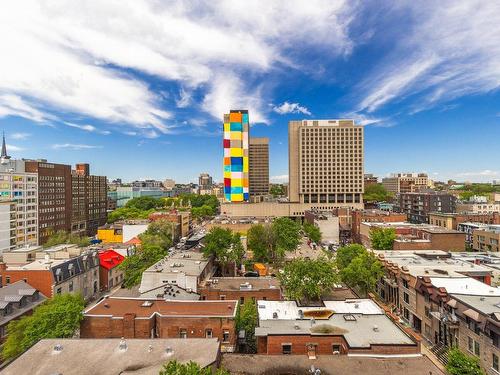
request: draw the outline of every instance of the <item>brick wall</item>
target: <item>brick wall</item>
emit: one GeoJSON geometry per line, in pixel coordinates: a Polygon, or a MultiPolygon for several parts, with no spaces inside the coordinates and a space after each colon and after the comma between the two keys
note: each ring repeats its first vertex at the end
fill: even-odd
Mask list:
{"type": "Polygon", "coordinates": [[[237,300],[243,303],[248,300],[253,298],[255,300],[282,300],[281,290],[278,288],[273,289],[257,290],[246,291],[234,290],[219,290],[208,287],[202,287],[199,291],[201,295],[201,299],[212,300],[221,300],[220,296],[225,296],[224,300],[237,300]]]}
{"type": "Polygon", "coordinates": [[[1,270],[0,268],[1,283],[4,287],[7,283],[7,277],[9,277],[11,284],[15,282],[20,280],[24,280],[34,288],[40,291],[44,295],[49,298],[53,296],[53,276],[51,271],[45,270],[1,270]]]}

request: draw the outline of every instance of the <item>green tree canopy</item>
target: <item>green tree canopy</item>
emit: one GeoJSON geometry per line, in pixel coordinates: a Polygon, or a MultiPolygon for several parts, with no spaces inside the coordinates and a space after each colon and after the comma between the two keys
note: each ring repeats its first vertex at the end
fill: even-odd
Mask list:
{"type": "Polygon", "coordinates": [[[89,246],[91,243],[89,237],[74,235],[61,230],[56,232],[49,237],[47,241],[43,246],[46,248],[54,246],[61,244],[75,244],[81,247],[89,246]]]}
{"type": "Polygon", "coordinates": [[[355,257],[347,266],[340,270],[340,276],[342,281],[351,288],[355,288],[365,295],[374,289],[379,279],[383,276],[384,272],[383,266],[379,260],[375,256],[375,255],[365,250],[365,251],[355,257]]]}
{"type": "Polygon", "coordinates": [[[317,244],[319,244],[321,240],[322,235],[320,229],[315,225],[307,222],[303,224],[303,229],[308,238],[313,242],[317,244]]]}
{"type": "Polygon", "coordinates": [[[285,194],[285,189],[283,185],[281,184],[272,184],[270,188],[270,194],[274,197],[284,196],[285,194]]]}
{"type": "Polygon", "coordinates": [[[108,220],[107,218],[108,223],[113,223],[117,221],[123,220],[138,219],[147,219],[151,213],[155,211],[154,209],[144,210],[139,209],[134,207],[120,207],[108,214],[108,220]]]}
{"type": "Polygon", "coordinates": [[[213,256],[220,264],[224,268],[230,263],[240,264],[244,254],[244,250],[241,241],[241,237],[239,233],[233,233],[230,229],[218,227],[212,227],[205,238],[203,252],[206,258],[213,256]]]}
{"type": "Polygon", "coordinates": [[[141,243],[145,244],[161,246],[165,250],[169,249],[172,245],[173,241],[172,238],[175,224],[165,219],[159,219],[149,224],[147,230],[143,233],[138,236],[141,241],[141,243]]]}
{"type": "Polygon", "coordinates": [[[169,252],[162,246],[157,244],[145,243],[143,242],[133,255],[125,258],[119,266],[124,272],[124,279],[123,283],[126,288],[131,288],[134,286],[139,284],[141,280],[142,274],[145,270],[166,256],[169,252]]]}
{"type": "MultiPolygon", "coordinates": [[[[176,360],[172,360],[165,364],[161,370],[160,369],[159,375],[212,375],[212,370],[209,368],[202,368],[195,362],[191,361],[185,364],[181,363],[176,360]]],[[[229,372],[222,369],[218,369],[215,373],[215,375],[230,375],[229,372]]]]}
{"type": "Polygon", "coordinates": [[[247,232],[247,245],[249,249],[253,251],[253,259],[260,262],[267,262],[271,259],[272,251],[274,244],[274,233],[271,225],[256,224],[251,226],[251,227],[247,232]]]}
{"type": "Polygon", "coordinates": [[[29,348],[41,339],[48,338],[65,338],[72,337],[78,328],[83,317],[84,301],[80,295],[70,294],[57,295],[53,298],[46,301],[41,305],[35,308],[31,316],[25,316],[18,320],[14,320],[9,323],[7,327],[7,339],[2,348],[2,356],[5,361],[14,358],[29,348]]]}
{"type": "Polygon", "coordinates": [[[339,279],[334,262],[324,258],[319,258],[315,260],[299,258],[285,264],[284,268],[278,274],[278,278],[283,286],[285,295],[288,299],[295,300],[305,298],[313,300],[319,299],[322,294],[332,289],[339,281],[339,279]]]}
{"type": "Polygon", "coordinates": [[[272,224],[272,228],[274,241],[273,252],[273,259],[279,260],[284,258],[285,254],[288,252],[295,251],[297,247],[300,243],[300,230],[301,226],[295,221],[285,217],[281,217],[274,220],[272,224]]]}
{"type": "Polygon", "coordinates": [[[367,251],[362,245],[358,244],[349,244],[351,245],[344,246],[338,249],[336,253],[336,264],[338,269],[341,270],[347,267],[351,262],[355,258],[359,255],[367,251]]]}
{"type": "Polygon", "coordinates": [[[396,232],[394,228],[373,228],[370,232],[370,236],[371,244],[372,248],[376,250],[392,250],[394,242],[396,238],[396,232]]]}
{"type": "Polygon", "coordinates": [[[238,305],[238,311],[236,315],[236,331],[245,330],[246,344],[248,349],[251,353],[255,353],[257,348],[256,345],[255,332],[255,328],[258,322],[258,315],[256,303],[251,300],[252,299],[247,298],[243,305],[238,305]]]}
{"type": "Polygon", "coordinates": [[[388,201],[392,198],[392,194],[388,192],[387,191],[382,184],[371,184],[366,186],[365,189],[363,199],[367,202],[381,202],[388,201]]]}
{"type": "Polygon", "coordinates": [[[448,353],[448,361],[446,369],[450,375],[484,375],[484,373],[480,366],[479,358],[475,357],[469,356],[465,354],[457,348],[451,348],[448,353]]]}
{"type": "Polygon", "coordinates": [[[143,197],[138,197],[130,199],[125,205],[125,207],[130,208],[134,208],[141,211],[145,211],[153,209],[162,208],[165,206],[165,200],[162,198],[156,198],[149,196],[141,196],[143,197]]]}

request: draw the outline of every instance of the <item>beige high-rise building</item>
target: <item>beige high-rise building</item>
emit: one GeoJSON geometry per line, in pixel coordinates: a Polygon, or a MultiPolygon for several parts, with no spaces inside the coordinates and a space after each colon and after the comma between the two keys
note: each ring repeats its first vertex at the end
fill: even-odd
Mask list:
{"type": "Polygon", "coordinates": [[[249,146],[249,188],[250,196],[252,197],[265,195],[269,193],[269,138],[261,137],[250,137],[249,146]]]}
{"type": "Polygon", "coordinates": [[[356,208],[362,208],[364,184],[364,155],[363,126],[355,125],[353,120],[306,120],[289,122],[289,199],[291,203],[298,203],[311,204],[316,207],[326,208],[348,206],[356,208]]]}
{"type": "Polygon", "coordinates": [[[426,173],[396,173],[382,179],[382,184],[387,191],[391,193],[396,193],[417,192],[422,189],[429,188],[433,187],[432,179],[431,181],[426,173]]]}

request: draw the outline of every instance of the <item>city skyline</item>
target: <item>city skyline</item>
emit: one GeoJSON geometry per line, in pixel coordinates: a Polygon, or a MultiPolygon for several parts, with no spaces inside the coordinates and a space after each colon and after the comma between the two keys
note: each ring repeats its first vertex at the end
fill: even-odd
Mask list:
{"type": "Polygon", "coordinates": [[[443,2],[439,4],[394,5],[389,2],[377,6],[339,1],[267,5],[263,2],[239,7],[223,1],[201,7],[190,4],[173,6],[138,2],[121,2],[119,7],[106,8],[103,4],[89,5],[84,9],[69,3],[2,4],[0,41],[9,51],[0,61],[0,69],[6,73],[0,79],[0,129],[6,132],[8,154],[15,158],[44,158],[57,163],[90,162],[93,173],[126,180],[172,178],[179,182],[196,181],[200,172],[206,172],[222,183],[221,161],[222,115],[233,108],[249,109],[252,136],[269,138],[271,182],[287,181],[288,161],[287,125],[289,120],[340,118],[351,118],[365,126],[365,172],[382,177],[392,172],[427,172],[431,179],[488,182],[500,179],[498,141],[500,133],[498,62],[500,58],[500,6],[492,2],[443,2]]]}

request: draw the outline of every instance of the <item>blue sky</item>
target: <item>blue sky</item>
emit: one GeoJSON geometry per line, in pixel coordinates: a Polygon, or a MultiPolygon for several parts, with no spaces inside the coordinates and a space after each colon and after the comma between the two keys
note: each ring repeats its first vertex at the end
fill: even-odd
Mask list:
{"type": "Polygon", "coordinates": [[[438,180],[489,181],[500,178],[500,3],[495,1],[369,1],[240,1],[180,2],[125,0],[95,1],[4,1],[0,3],[0,130],[5,130],[10,154],[15,157],[42,158],[64,163],[89,162],[93,173],[129,180],[144,178],[173,178],[180,182],[195,181],[199,173],[208,172],[220,181],[222,149],[221,118],[231,108],[249,108],[252,135],[270,137],[272,180],[287,181],[287,124],[290,119],[351,117],[365,126],[365,170],[383,177],[390,172],[425,171],[438,180]]]}

